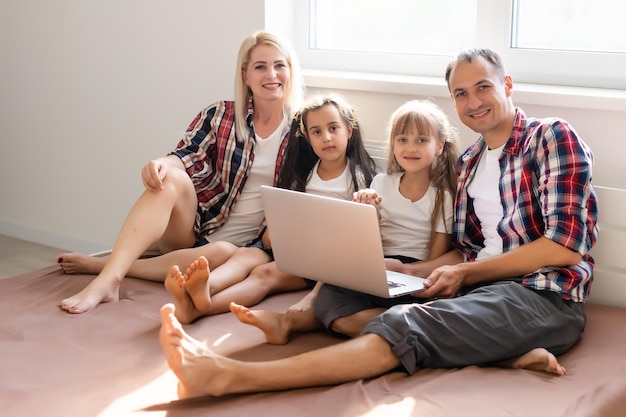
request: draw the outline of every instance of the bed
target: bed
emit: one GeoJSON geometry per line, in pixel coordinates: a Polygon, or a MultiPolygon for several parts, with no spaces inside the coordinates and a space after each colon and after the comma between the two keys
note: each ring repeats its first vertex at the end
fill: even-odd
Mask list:
{"type": "MultiPolygon", "coordinates": [[[[209,397],[176,401],[176,379],[169,370],[158,342],[159,308],[171,299],[161,284],[128,278],[122,282],[120,303],[102,304],[89,314],[71,315],[57,307],[60,300],[79,291],[93,276],[63,274],[54,266],[0,281],[1,304],[0,333],[0,414],[8,416],[169,416],[321,416],[534,416],[623,416],[626,412],[626,333],[624,329],[626,322],[626,263],[621,255],[626,227],[622,224],[609,228],[616,232],[593,251],[599,260],[592,300],[587,306],[588,322],[579,344],[558,359],[568,370],[567,375],[559,377],[533,371],[471,366],[459,369],[424,369],[411,376],[396,371],[377,378],[334,386],[218,398],[209,397]]],[[[229,313],[200,320],[184,328],[193,336],[205,341],[220,353],[243,360],[269,360],[337,343],[341,340],[323,332],[300,335],[284,346],[267,345],[259,330],[241,324],[229,313]]],[[[269,297],[258,308],[283,310],[305,294],[298,292],[269,297]]],[[[624,192],[608,191],[600,198],[620,204],[625,203],[624,192]]],[[[613,221],[607,215],[603,222],[613,221]]]]}

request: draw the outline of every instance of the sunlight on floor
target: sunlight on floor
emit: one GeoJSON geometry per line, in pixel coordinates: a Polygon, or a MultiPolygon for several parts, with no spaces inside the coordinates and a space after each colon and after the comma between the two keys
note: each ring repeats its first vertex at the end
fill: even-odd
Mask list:
{"type": "MultiPolygon", "coordinates": [[[[168,410],[157,410],[141,411],[147,407],[151,407],[177,400],[177,388],[178,380],[173,372],[169,371],[134,391],[116,399],[103,411],[97,417],[116,417],[130,413],[138,416],[148,412],[150,417],[157,417],[166,416],[168,410]]],[[[226,333],[210,344],[214,348],[220,345],[233,335],[231,333],[226,333]]],[[[203,341],[204,344],[209,345],[208,341],[203,341]]]]}
{"type": "Polygon", "coordinates": [[[233,335],[231,334],[233,333],[226,333],[215,341],[214,343],[213,341],[212,347],[216,347],[218,346],[228,338],[233,335]]]}
{"type": "MultiPolygon", "coordinates": [[[[177,394],[177,387],[178,381],[176,377],[172,372],[169,371],[136,390],[116,399],[105,410],[98,414],[98,417],[117,417],[130,414],[139,416],[143,414],[142,410],[147,407],[170,402],[178,399],[177,394]]],[[[145,411],[146,415],[153,417],[157,417],[166,416],[168,410],[164,409],[160,411],[158,410],[145,411]]]]}
{"type": "Polygon", "coordinates": [[[408,417],[413,416],[413,411],[415,407],[416,402],[414,398],[405,398],[395,403],[389,404],[381,404],[377,406],[365,414],[360,415],[359,417],[387,417],[391,416],[398,417],[408,417]]]}

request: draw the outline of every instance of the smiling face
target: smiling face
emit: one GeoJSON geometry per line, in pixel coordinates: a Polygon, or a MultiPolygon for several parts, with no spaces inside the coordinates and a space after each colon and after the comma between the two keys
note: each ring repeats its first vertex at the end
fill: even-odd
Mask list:
{"type": "Polygon", "coordinates": [[[404,132],[394,136],[392,140],[392,151],[395,159],[398,164],[405,172],[412,173],[429,173],[434,160],[437,156],[441,154],[443,147],[443,142],[439,140],[435,132],[426,131],[422,132],[416,126],[412,126],[404,132]]]}
{"type": "Polygon", "coordinates": [[[515,112],[511,97],[512,93],[512,81],[510,75],[503,76],[499,74],[495,66],[482,56],[474,56],[471,61],[459,61],[450,74],[448,85],[456,110],[461,121],[467,126],[476,132],[481,134],[491,149],[496,148],[506,143],[511,134],[515,112]]]}
{"type": "Polygon", "coordinates": [[[284,101],[290,86],[291,71],[286,58],[275,46],[262,44],[255,47],[250,53],[250,59],[248,65],[243,71],[243,77],[245,84],[249,87],[256,102],[263,101],[284,101]]]}
{"type": "Polygon", "coordinates": [[[334,104],[328,104],[318,109],[308,111],[306,115],[306,136],[309,141],[314,152],[320,159],[322,163],[326,162],[343,161],[346,157],[346,151],[349,139],[352,135],[352,127],[348,125],[338,109],[334,104]]]}

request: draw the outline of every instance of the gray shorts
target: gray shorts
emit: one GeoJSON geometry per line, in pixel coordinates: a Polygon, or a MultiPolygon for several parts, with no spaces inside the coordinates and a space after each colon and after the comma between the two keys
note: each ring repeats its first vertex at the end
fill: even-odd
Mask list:
{"type": "Polygon", "coordinates": [[[385,312],[371,320],[361,334],[376,333],[387,341],[407,372],[411,374],[419,368],[450,368],[486,364],[510,359],[521,355],[536,347],[543,347],[557,355],[564,353],[576,343],[585,326],[584,304],[564,301],[559,294],[549,291],[536,291],[528,289],[513,281],[499,281],[472,289],[462,295],[452,299],[442,299],[420,303],[418,299],[409,296],[401,299],[384,299],[328,285],[322,286],[315,305],[316,316],[328,329],[335,319],[348,316],[362,310],[380,307],[389,308],[385,312]]]}

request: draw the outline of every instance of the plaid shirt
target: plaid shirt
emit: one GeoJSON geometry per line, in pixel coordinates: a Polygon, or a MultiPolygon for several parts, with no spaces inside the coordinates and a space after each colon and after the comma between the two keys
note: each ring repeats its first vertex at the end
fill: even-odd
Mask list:
{"type": "MultiPolygon", "coordinates": [[[[597,239],[597,198],[591,182],[593,156],[591,151],[567,122],[559,119],[527,119],[523,111],[517,107],[512,134],[505,146],[499,161],[501,173],[499,186],[504,215],[497,228],[503,242],[503,251],[507,252],[543,236],[583,256],[579,264],[566,268],[544,267],[520,278],[523,285],[536,290],[548,290],[560,293],[563,299],[581,302],[586,301],[591,285],[594,260],[587,254],[597,239]]],[[[455,214],[456,218],[453,234],[453,243],[468,261],[474,261],[484,241],[480,225],[467,190],[486,144],[481,137],[460,156],[457,172],[459,176],[455,214]]]]}
{"type": "MultiPolygon", "coordinates": [[[[237,141],[235,133],[235,105],[233,101],[219,101],[201,111],[189,126],[185,135],[172,153],[180,158],[193,182],[198,200],[195,228],[198,244],[206,243],[206,237],[224,225],[243,188],[254,159],[255,136],[252,121],[253,109],[252,102],[249,103],[247,122],[250,135],[237,141]]],[[[274,178],[275,183],[289,134],[283,138],[278,154],[274,178]]]]}

